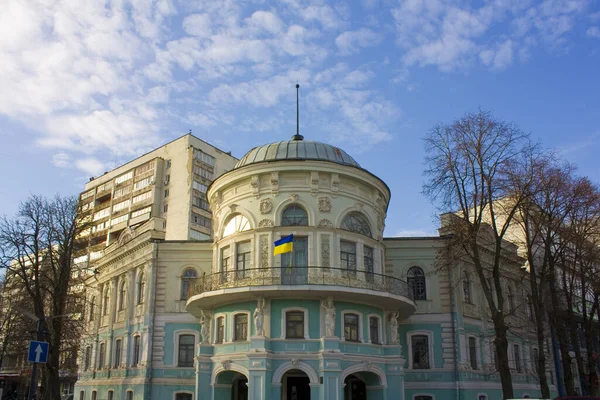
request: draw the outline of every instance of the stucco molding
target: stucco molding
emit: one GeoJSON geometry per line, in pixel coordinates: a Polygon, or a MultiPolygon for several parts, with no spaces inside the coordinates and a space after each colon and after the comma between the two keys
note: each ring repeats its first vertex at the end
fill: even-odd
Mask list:
{"type": "Polygon", "coordinates": [[[341,374],[340,382],[344,382],[347,377],[352,374],[360,372],[370,372],[376,374],[380,380],[380,384],[383,388],[387,388],[387,378],[385,372],[379,367],[375,365],[371,364],[370,366],[363,362],[355,364],[344,369],[341,374]]]}
{"type": "Polygon", "coordinates": [[[288,361],[280,366],[274,373],[272,380],[272,385],[281,384],[283,376],[286,372],[290,370],[297,369],[302,371],[306,373],[309,378],[310,384],[319,384],[319,379],[318,375],[314,369],[309,365],[301,361],[296,361],[294,366],[293,361],[288,361]]]}
{"type": "Polygon", "coordinates": [[[211,385],[216,385],[216,380],[218,376],[221,372],[228,371],[232,371],[237,372],[243,375],[249,380],[249,371],[246,367],[229,360],[225,360],[229,362],[224,361],[221,365],[217,365],[214,369],[211,376],[211,385]],[[222,364],[226,364],[227,368],[226,367],[222,364]]]}

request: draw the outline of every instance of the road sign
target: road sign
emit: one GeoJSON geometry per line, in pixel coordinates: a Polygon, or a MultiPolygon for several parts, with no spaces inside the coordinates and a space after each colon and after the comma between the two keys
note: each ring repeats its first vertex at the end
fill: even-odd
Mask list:
{"type": "Polygon", "coordinates": [[[46,363],[47,361],[48,351],[49,345],[47,342],[35,341],[30,341],[29,349],[28,354],[28,362],[41,363],[46,363]]]}

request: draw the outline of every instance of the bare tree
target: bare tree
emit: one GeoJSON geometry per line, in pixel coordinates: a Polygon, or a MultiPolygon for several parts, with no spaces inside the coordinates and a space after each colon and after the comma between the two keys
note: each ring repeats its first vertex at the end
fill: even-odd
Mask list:
{"type": "Polygon", "coordinates": [[[31,306],[32,313],[41,321],[43,328],[38,334],[38,339],[49,342],[49,355],[42,374],[43,389],[43,399],[60,400],[60,363],[66,337],[75,332],[80,324],[81,303],[72,291],[73,279],[79,275],[74,267],[74,256],[86,246],[81,234],[86,228],[79,218],[77,198],[64,198],[58,196],[52,199],[47,199],[37,196],[33,196],[20,205],[18,213],[14,218],[3,217],[0,221],[0,267],[5,269],[6,277],[21,290],[31,306]]]}
{"type": "Polygon", "coordinates": [[[487,111],[468,114],[450,124],[438,124],[426,135],[425,142],[427,155],[426,162],[424,193],[437,202],[442,212],[450,212],[459,217],[450,229],[452,236],[449,245],[460,249],[463,255],[473,264],[486,300],[495,332],[496,357],[504,398],[514,398],[513,386],[508,355],[508,330],[504,288],[502,282],[505,236],[520,204],[528,193],[528,187],[523,187],[518,192],[512,183],[515,175],[521,176],[520,182],[525,185],[527,173],[532,178],[532,166],[536,148],[531,143],[528,135],[513,124],[497,119],[487,111]]]}

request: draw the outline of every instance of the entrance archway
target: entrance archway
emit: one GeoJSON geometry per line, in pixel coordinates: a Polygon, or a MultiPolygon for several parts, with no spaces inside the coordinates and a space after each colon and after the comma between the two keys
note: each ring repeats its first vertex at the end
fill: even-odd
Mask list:
{"type": "Polygon", "coordinates": [[[366,383],[356,375],[350,374],[344,381],[344,400],[367,400],[367,392],[366,383]]]}
{"type": "Polygon", "coordinates": [[[292,369],[285,373],[282,378],[282,393],[281,400],[310,400],[311,396],[310,379],[306,373],[298,369],[292,369]]]}
{"type": "Polygon", "coordinates": [[[239,372],[233,371],[222,371],[216,376],[214,388],[214,400],[248,400],[248,381],[247,377],[239,372]]]}

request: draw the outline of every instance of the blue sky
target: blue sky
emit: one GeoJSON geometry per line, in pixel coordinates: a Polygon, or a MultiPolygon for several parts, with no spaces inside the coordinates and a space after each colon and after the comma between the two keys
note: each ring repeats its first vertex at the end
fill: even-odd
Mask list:
{"type": "Polygon", "coordinates": [[[480,107],[517,124],[570,161],[579,164],[580,172],[599,183],[600,115],[600,3],[593,0],[504,0],[480,1],[412,0],[356,0],[350,1],[288,0],[270,1],[84,0],[4,0],[0,20],[0,164],[4,179],[0,195],[0,214],[14,214],[19,202],[31,194],[78,194],[87,180],[189,131],[238,157],[256,145],[287,139],[295,132],[295,82],[301,84],[301,133],[308,139],[328,142],[346,149],[365,168],[384,179],[393,192],[386,225],[386,235],[422,235],[436,232],[435,209],[421,194],[423,162],[423,136],[436,122],[452,120],[480,107]]]}

